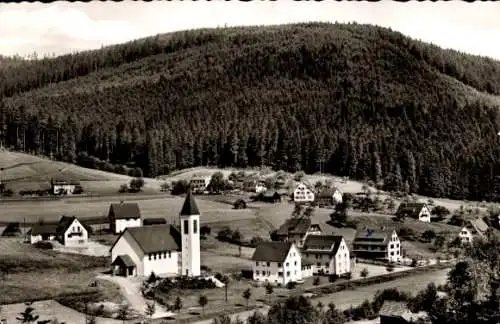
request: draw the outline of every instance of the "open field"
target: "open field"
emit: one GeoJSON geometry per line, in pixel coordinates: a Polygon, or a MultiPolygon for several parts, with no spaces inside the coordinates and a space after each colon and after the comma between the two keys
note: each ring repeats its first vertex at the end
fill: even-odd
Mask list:
{"type": "MultiPolygon", "coordinates": [[[[59,176],[74,180],[79,180],[86,193],[103,194],[107,194],[116,193],[121,185],[129,182],[132,178],[128,176],[97,170],[85,168],[67,163],[55,161],[45,158],[22,153],[5,151],[0,151],[0,168],[3,168],[1,176],[2,181],[6,184],[6,188],[13,190],[16,193],[24,189],[38,189],[42,186],[50,186],[50,178],[59,176]]],[[[161,184],[157,179],[145,178],[144,192],[158,192],[161,184]]]]}
{"type": "MultiPolygon", "coordinates": [[[[155,198],[141,199],[139,196],[135,201],[133,196],[125,195],[123,200],[116,196],[116,199],[108,200],[100,198],[95,200],[91,200],[72,198],[52,201],[34,202],[29,201],[25,202],[19,201],[2,203],[2,213],[0,216],[0,221],[4,221],[35,222],[42,218],[47,221],[52,220],[57,220],[63,215],[73,215],[83,219],[107,216],[109,209],[110,203],[117,203],[121,200],[138,203],[143,218],[160,217],[168,218],[171,217],[177,217],[185,198],[166,195],[155,198]]],[[[250,209],[244,210],[234,210],[231,205],[214,202],[209,200],[197,199],[197,203],[202,213],[201,221],[208,223],[223,220],[235,220],[255,217],[250,209]]]]}

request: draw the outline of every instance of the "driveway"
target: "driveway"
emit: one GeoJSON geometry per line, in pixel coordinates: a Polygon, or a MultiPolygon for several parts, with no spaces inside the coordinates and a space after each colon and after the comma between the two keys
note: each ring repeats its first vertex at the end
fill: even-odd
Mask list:
{"type": "MultiPolygon", "coordinates": [[[[140,278],[132,277],[127,278],[125,277],[105,275],[100,275],[96,277],[99,279],[108,280],[117,283],[121,287],[124,296],[132,308],[140,314],[143,315],[145,314],[147,300],[143,297],[140,289],[142,284],[142,280],[140,278]]],[[[175,313],[167,311],[164,307],[156,303],[156,312],[153,316],[154,319],[159,318],[170,317],[175,316],[175,313]]]]}

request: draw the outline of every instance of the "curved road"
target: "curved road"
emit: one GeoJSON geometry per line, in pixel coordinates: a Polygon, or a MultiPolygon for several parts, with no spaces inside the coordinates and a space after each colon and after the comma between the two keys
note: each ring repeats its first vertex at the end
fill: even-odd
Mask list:
{"type": "MultiPolygon", "coordinates": [[[[431,282],[433,282],[437,285],[445,283],[449,269],[445,269],[424,273],[418,274],[383,283],[356,288],[355,290],[347,290],[312,299],[313,304],[316,304],[321,301],[325,306],[332,302],[340,309],[344,309],[361,304],[366,299],[371,300],[377,291],[380,290],[390,288],[396,288],[399,290],[409,292],[413,294],[423,289],[431,282]]],[[[234,320],[238,317],[242,320],[246,320],[254,311],[252,310],[231,315],[232,320],[234,320]]],[[[192,322],[198,324],[209,324],[213,323],[213,319],[192,322]]],[[[259,310],[265,315],[269,309],[269,306],[265,306],[259,310]]]]}

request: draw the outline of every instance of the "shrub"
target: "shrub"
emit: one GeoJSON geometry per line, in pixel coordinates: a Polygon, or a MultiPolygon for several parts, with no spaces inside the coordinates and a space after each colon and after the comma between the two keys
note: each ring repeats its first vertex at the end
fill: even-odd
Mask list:
{"type": "Polygon", "coordinates": [[[320,278],[321,277],[318,276],[314,277],[313,284],[314,285],[316,286],[320,284],[320,278]]]}
{"type": "Polygon", "coordinates": [[[393,263],[389,263],[388,265],[387,263],[386,270],[388,272],[393,272],[395,268],[394,264],[393,263]]]}
{"type": "Polygon", "coordinates": [[[243,199],[239,199],[235,201],[234,205],[234,209],[245,209],[246,207],[246,203],[243,199]]]}
{"type": "Polygon", "coordinates": [[[256,236],[252,237],[252,238],[250,242],[251,247],[255,248],[256,247],[265,240],[261,237],[259,236],[256,236]]]}
{"type": "Polygon", "coordinates": [[[328,278],[329,282],[333,283],[334,282],[339,278],[338,275],[334,274],[332,276],[331,274],[328,278]]]}
{"type": "Polygon", "coordinates": [[[44,249],[49,250],[53,249],[53,246],[51,242],[43,241],[39,241],[32,245],[35,247],[40,249],[44,249]]]}
{"type": "Polygon", "coordinates": [[[200,227],[200,235],[205,236],[209,236],[211,233],[211,228],[209,226],[205,225],[204,225],[200,227]]]}
{"type": "Polygon", "coordinates": [[[187,193],[188,190],[190,186],[189,182],[185,180],[178,180],[180,181],[176,181],[172,182],[172,187],[171,194],[174,195],[179,195],[187,193]]]}
{"type": "Polygon", "coordinates": [[[430,230],[427,230],[423,233],[422,233],[421,237],[423,241],[428,242],[432,241],[436,236],[436,233],[434,231],[430,230]]]}
{"type": "Polygon", "coordinates": [[[360,274],[360,275],[362,278],[366,278],[369,274],[369,272],[367,268],[363,268],[363,269],[360,274]]]}
{"type": "Polygon", "coordinates": [[[296,287],[297,283],[294,281],[290,281],[286,284],[286,288],[289,289],[294,289],[296,287]]]}
{"type": "Polygon", "coordinates": [[[118,192],[120,193],[124,193],[128,192],[128,185],[126,184],[122,184],[119,189],[118,192]]]}

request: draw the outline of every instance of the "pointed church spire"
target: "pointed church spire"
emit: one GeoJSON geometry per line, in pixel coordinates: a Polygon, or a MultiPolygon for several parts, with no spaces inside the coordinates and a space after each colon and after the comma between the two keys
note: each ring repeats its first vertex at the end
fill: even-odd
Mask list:
{"type": "Polygon", "coordinates": [[[192,194],[191,189],[188,189],[188,192],[186,197],[182,208],[180,214],[181,216],[200,215],[200,213],[196,203],[193,195],[192,194]]]}

